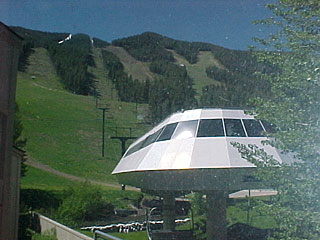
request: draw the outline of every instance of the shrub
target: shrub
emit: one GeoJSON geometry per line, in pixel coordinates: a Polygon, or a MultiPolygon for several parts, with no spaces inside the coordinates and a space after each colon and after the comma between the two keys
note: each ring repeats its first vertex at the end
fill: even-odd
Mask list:
{"type": "Polygon", "coordinates": [[[92,185],[87,182],[74,186],[65,191],[64,197],[62,203],[58,209],[56,215],[56,219],[62,223],[70,226],[75,226],[84,221],[89,220],[96,219],[113,213],[114,206],[107,202],[105,202],[102,196],[102,192],[96,187],[92,185]]]}

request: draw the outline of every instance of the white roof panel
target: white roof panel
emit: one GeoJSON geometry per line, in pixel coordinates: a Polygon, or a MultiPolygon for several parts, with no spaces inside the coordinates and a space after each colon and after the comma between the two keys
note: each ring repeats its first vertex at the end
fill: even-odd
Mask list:
{"type": "MultiPolygon", "coordinates": [[[[195,169],[247,168],[255,167],[253,164],[243,159],[236,148],[231,145],[232,142],[237,142],[245,144],[254,144],[264,149],[269,155],[273,155],[277,160],[282,161],[276,149],[270,146],[261,144],[261,141],[267,139],[264,137],[230,137],[226,136],[210,137],[200,137],[190,136],[183,133],[181,138],[175,139],[172,136],[170,139],[152,143],[148,146],[140,149],[136,147],[137,151],[128,155],[124,155],[112,173],[119,173],[139,171],[145,171],[195,169]]],[[[162,127],[170,123],[177,122],[182,122],[196,120],[199,124],[200,119],[252,119],[255,117],[245,114],[243,110],[207,109],[196,109],[174,114],[169,117],[130,146],[130,148],[162,127]]]]}
{"type": "Polygon", "coordinates": [[[213,119],[220,118],[221,120],[222,116],[222,109],[203,109],[201,112],[201,119],[213,119]]]}
{"type": "Polygon", "coordinates": [[[214,138],[210,137],[206,137],[202,138],[197,138],[195,141],[192,158],[192,161],[189,168],[229,168],[231,167],[227,149],[225,137],[218,137],[214,138]]]}

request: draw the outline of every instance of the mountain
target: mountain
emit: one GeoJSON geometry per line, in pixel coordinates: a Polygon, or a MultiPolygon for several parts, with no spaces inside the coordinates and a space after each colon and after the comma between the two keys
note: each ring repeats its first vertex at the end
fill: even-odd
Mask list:
{"type": "Polygon", "coordinates": [[[25,39],[19,65],[17,98],[22,117],[22,122],[25,128],[24,134],[28,141],[26,149],[29,156],[63,172],[86,178],[101,180],[109,173],[120,157],[120,144],[107,138],[106,151],[107,159],[101,157],[101,107],[108,106],[106,136],[134,134],[138,136],[151,127],[146,122],[154,124],[173,112],[196,107],[248,107],[251,96],[268,97],[268,87],[262,80],[253,74],[257,71],[273,71],[270,67],[258,63],[251,52],[228,49],[207,43],[178,41],[155,33],[146,33],[112,41],[112,43],[83,34],[60,33],[49,33],[17,27],[12,28],[25,39]],[[92,169],[90,173],[82,169],[92,169]]]}
{"type": "Polygon", "coordinates": [[[75,94],[100,96],[104,90],[98,89],[95,77],[88,69],[96,66],[93,56],[93,51],[102,56],[103,66],[107,72],[107,78],[111,80],[121,101],[149,104],[152,114],[150,115],[152,121],[158,121],[170,113],[183,109],[197,107],[250,107],[249,100],[252,96],[268,97],[269,87],[261,78],[256,76],[254,72],[271,72],[272,68],[257,62],[252,52],[226,49],[222,47],[207,43],[182,41],[169,38],[156,33],[148,32],[125,38],[115,40],[111,43],[83,34],[76,34],[71,37],[70,33],[51,33],[36,31],[19,27],[12,28],[25,38],[20,65],[22,71],[27,63],[27,59],[33,48],[42,47],[47,50],[65,89],[75,94]]]}

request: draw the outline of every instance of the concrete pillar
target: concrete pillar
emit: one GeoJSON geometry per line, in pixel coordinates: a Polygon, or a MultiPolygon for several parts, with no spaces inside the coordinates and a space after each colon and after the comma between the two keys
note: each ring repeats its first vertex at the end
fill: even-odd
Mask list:
{"type": "Polygon", "coordinates": [[[226,210],[226,201],[227,193],[223,191],[213,191],[211,192],[207,192],[206,194],[207,208],[207,221],[206,228],[207,236],[207,240],[226,240],[227,238],[227,233],[226,210]]]}
{"type": "Polygon", "coordinates": [[[171,231],[175,230],[175,199],[174,195],[168,194],[167,194],[163,196],[163,221],[164,219],[163,230],[166,231],[171,231]]]}

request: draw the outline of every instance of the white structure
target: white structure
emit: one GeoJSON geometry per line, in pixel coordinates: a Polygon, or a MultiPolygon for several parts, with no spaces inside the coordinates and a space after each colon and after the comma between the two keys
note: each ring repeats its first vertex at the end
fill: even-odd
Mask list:
{"type": "Polygon", "coordinates": [[[261,121],[255,120],[253,116],[245,114],[243,110],[213,109],[196,109],[173,114],[136,141],[130,146],[112,173],[117,174],[121,182],[144,189],[157,190],[231,190],[249,189],[245,181],[249,181],[251,186],[252,182],[249,176],[255,166],[242,158],[236,148],[230,144],[233,142],[237,142],[245,144],[254,144],[264,149],[268,154],[272,155],[281,162],[278,152],[272,147],[268,145],[262,145],[261,141],[268,139],[264,136],[264,132],[269,130],[270,126],[262,123],[261,121]],[[135,175],[139,175],[139,179],[136,179],[135,175]],[[168,178],[172,180],[169,185],[168,178]],[[195,178],[200,178],[197,182],[195,178]],[[142,178],[145,182],[140,182],[142,178]],[[178,182],[182,176],[181,182],[178,182]],[[202,178],[206,175],[206,179],[202,178]]]}
{"type": "Polygon", "coordinates": [[[262,141],[267,139],[264,134],[272,129],[270,125],[257,120],[253,116],[245,114],[244,110],[218,109],[196,109],[173,114],[136,141],[130,146],[116,167],[113,172],[118,178],[121,183],[141,188],[144,191],[163,196],[166,212],[164,212],[164,230],[174,230],[174,198],[183,192],[198,191],[204,192],[207,196],[208,211],[207,218],[207,225],[212,227],[207,229],[208,239],[226,239],[225,201],[229,193],[249,189],[260,189],[264,184],[255,180],[252,175],[256,166],[242,158],[237,148],[232,145],[233,141],[244,144],[252,144],[264,149],[267,154],[271,155],[281,163],[281,158],[276,149],[268,145],[262,145],[262,141]]]}

